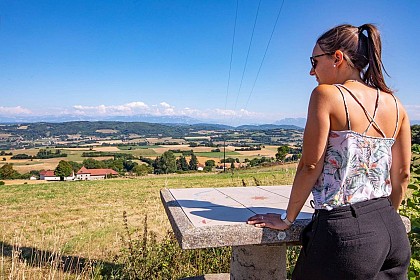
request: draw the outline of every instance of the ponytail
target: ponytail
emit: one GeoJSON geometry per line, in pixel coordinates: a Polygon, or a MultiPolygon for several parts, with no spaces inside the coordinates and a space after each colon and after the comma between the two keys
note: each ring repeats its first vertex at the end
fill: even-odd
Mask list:
{"type": "Polygon", "coordinates": [[[368,63],[368,66],[362,77],[363,81],[368,85],[376,87],[385,92],[392,93],[392,90],[386,85],[383,74],[382,70],[389,76],[384,67],[382,62],[381,55],[381,42],[380,35],[378,30],[375,25],[369,24],[362,24],[358,29],[360,42],[366,41],[366,51],[368,63]],[[367,31],[367,36],[362,32],[367,31]],[[366,40],[360,39],[364,37],[366,40]]]}
{"type": "Polygon", "coordinates": [[[386,85],[382,70],[389,76],[382,63],[381,54],[381,41],[379,32],[375,25],[371,24],[364,24],[359,27],[347,24],[343,24],[335,27],[325,33],[318,38],[317,43],[324,52],[335,52],[337,49],[342,51],[345,59],[350,67],[357,69],[360,73],[362,80],[368,85],[379,89],[384,92],[390,93],[394,92],[386,85]]]}

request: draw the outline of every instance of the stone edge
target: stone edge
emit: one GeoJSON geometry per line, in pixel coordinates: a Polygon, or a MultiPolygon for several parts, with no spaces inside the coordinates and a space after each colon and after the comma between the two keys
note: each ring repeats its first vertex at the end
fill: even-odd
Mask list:
{"type": "Polygon", "coordinates": [[[205,227],[196,228],[192,224],[184,212],[171,193],[169,189],[162,189],[160,192],[162,202],[176,237],[182,249],[193,249],[214,247],[250,245],[267,244],[282,244],[295,245],[299,244],[299,237],[302,230],[310,221],[310,219],[303,220],[299,220],[289,229],[285,231],[279,231],[266,228],[257,228],[251,225],[244,224],[242,225],[229,225],[205,227]]]}

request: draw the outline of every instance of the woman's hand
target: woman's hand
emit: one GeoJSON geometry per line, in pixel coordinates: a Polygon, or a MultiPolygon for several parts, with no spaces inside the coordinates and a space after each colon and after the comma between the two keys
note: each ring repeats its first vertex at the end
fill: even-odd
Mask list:
{"type": "Polygon", "coordinates": [[[281,215],[272,213],[269,213],[265,214],[258,214],[253,216],[248,219],[247,224],[249,224],[254,225],[254,226],[263,228],[265,227],[278,230],[285,230],[289,228],[289,226],[284,223],[281,219],[281,215]]]}

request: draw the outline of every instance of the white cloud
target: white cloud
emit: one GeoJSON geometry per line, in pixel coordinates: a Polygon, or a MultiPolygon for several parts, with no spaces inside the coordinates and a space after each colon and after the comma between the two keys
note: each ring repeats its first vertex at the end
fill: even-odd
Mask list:
{"type": "MultiPolygon", "coordinates": [[[[201,121],[223,123],[233,125],[247,123],[270,123],[279,119],[278,116],[271,114],[254,112],[243,109],[234,110],[230,109],[211,108],[207,109],[200,109],[188,107],[178,108],[164,101],[156,104],[147,104],[141,101],[135,101],[124,104],[110,105],[103,105],[89,106],[81,104],[77,104],[66,108],[43,108],[42,111],[32,111],[26,108],[20,106],[12,107],[0,107],[0,114],[9,117],[23,115],[42,116],[51,114],[64,116],[69,115],[76,115],[82,117],[98,118],[116,116],[128,116],[146,115],[159,117],[160,116],[181,116],[190,117],[201,121]]],[[[418,112],[420,108],[415,108],[418,112]]]]}
{"type": "Polygon", "coordinates": [[[162,107],[169,108],[171,107],[168,103],[164,102],[161,102],[160,104],[162,107]]]}
{"type": "Polygon", "coordinates": [[[82,115],[88,115],[90,116],[95,115],[101,116],[108,115],[112,116],[113,115],[129,115],[127,116],[138,114],[147,114],[149,111],[149,106],[142,102],[131,102],[126,104],[120,105],[109,105],[111,106],[104,105],[92,106],[74,105],[73,107],[75,110],[75,114],[82,115]]]}
{"type": "Polygon", "coordinates": [[[12,107],[4,107],[0,106],[0,114],[5,115],[27,115],[32,113],[31,110],[24,108],[20,106],[12,107]]]}
{"type": "Polygon", "coordinates": [[[256,122],[261,119],[261,120],[268,117],[262,113],[252,112],[244,109],[236,110],[214,108],[216,109],[206,109],[202,110],[188,107],[178,109],[166,102],[161,102],[158,104],[148,105],[145,103],[140,101],[136,101],[120,105],[115,105],[105,106],[107,105],[90,106],[76,105],[72,107],[75,109],[75,114],[86,116],[123,116],[141,115],[166,116],[186,116],[203,120],[207,120],[220,121],[226,123],[236,123],[239,121],[247,121],[256,122]]]}
{"type": "Polygon", "coordinates": [[[412,120],[420,120],[420,105],[404,105],[405,108],[409,116],[409,119],[412,120]]]}
{"type": "Polygon", "coordinates": [[[146,109],[148,108],[148,104],[147,106],[144,102],[132,102],[125,105],[132,108],[139,108],[146,109]]]}

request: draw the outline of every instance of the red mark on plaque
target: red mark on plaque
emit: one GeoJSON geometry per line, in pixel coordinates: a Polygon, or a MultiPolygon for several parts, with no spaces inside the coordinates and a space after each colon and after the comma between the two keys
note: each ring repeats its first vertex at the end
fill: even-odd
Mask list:
{"type": "Polygon", "coordinates": [[[203,219],[202,222],[204,224],[206,224],[207,223],[205,219],[203,219]]]}
{"type": "Polygon", "coordinates": [[[255,197],[251,197],[251,199],[258,200],[263,200],[267,199],[267,197],[261,196],[253,196],[255,197]]]}

